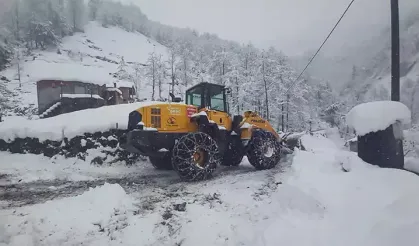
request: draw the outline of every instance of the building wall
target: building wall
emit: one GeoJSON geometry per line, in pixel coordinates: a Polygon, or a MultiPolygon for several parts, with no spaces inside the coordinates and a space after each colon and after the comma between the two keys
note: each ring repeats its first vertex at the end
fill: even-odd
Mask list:
{"type": "Polygon", "coordinates": [[[61,93],[66,94],[91,94],[98,95],[101,90],[100,86],[93,84],[76,81],[71,81],[49,80],[42,80],[37,82],[38,107],[38,113],[40,114],[42,113],[51,106],[57,101],[60,100],[61,93]]]}
{"type": "Polygon", "coordinates": [[[119,88],[122,93],[122,95],[123,99],[121,101],[125,102],[123,103],[128,103],[130,97],[129,92],[129,88],[124,87],[120,87],[122,88],[119,88]]]}
{"type": "Polygon", "coordinates": [[[56,101],[60,99],[60,92],[61,90],[59,86],[56,85],[60,82],[56,81],[39,81],[37,84],[37,92],[38,106],[38,110],[40,114],[50,107],[56,101]]]}
{"type": "MultiPolygon", "coordinates": [[[[94,84],[77,81],[46,80],[41,80],[37,82],[38,108],[38,113],[41,114],[50,107],[61,98],[60,95],[63,94],[89,94],[98,95],[102,97],[107,101],[108,96],[107,93],[105,84],[101,86],[94,84]]],[[[116,92],[117,97],[112,103],[118,104],[130,102],[130,98],[133,93],[132,88],[128,87],[119,87],[122,93],[122,100],[116,92]]]]}

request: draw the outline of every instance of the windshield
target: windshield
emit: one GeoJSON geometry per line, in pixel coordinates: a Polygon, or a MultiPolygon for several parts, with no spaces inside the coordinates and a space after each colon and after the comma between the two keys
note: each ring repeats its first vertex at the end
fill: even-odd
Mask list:
{"type": "Polygon", "coordinates": [[[224,96],[223,92],[219,92],[219,93],[211,95],[210,98],[211,104],[210,102],[211,108],[212,109],[221,111],[225,111],[224,96]]]}
{"type": "Polygon", "coordinates": [[[207,106],[212,109],[220,111],[226,111],[225,99],[223,87],[219,86],[211,85],[209,86],[199,86],[196,88],[189,90],[186,94],[186,103],[194,106],[201,107],[207,106]],[[205,98],[203,98],[204,96],[205,94],[205,98]]]}
{"type": "Polygon", "coordinates": [[[188,91],[186,97],[186,103],[192,105],[199,107],[201,106],[202,100],[202,88],[195,88],[195,89],[188,91]]]}

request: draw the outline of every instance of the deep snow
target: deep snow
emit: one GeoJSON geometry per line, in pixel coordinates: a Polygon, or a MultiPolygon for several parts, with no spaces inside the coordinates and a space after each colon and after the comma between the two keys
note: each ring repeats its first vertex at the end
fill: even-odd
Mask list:
{"type": "MultiPolygon", "coordinates": [[[[8,209],[0,212],[0,220],[4,225],[0,232],[0,241],[7,245],[76,245],[181,245],[303,245],[376,246],[416,245],[419,240],[419,222],[417,189],[419,180],[416,175],[400,170],[383,169],[363,163],[355,154],[343,150],[335,142],[320,136],[303,136],[303,142],[308,151],[295,151],[291,167],[286,162],[274,170],[255,171],[245,159],[232,176],[228,173],[235,168],[225,169],[212,180],[195,183],[185,183],[179,182],[160,184],[165,177],[135,189],[135,184],[117,183],[100,185],[78,196],[68,197],[30,206],[8,209]],[[180,209],[185,202],[185,211],[180,209]]],[[[160,175],[173,173],[149,170],[160,175]]]]}
{"type": "Polygon", "coordinates": [[[346,117],[346,122],[348,126],[355,130],[358,136],[362,136],[368,133],[377,131],[384,130],[391,125],[399,121],[403,124],[409,124],[411,119],[411,113],[407,106],[399,102],[391,101],[375,101],[373,102],[363,103],[356,106],[349,111],[346,117]]]}

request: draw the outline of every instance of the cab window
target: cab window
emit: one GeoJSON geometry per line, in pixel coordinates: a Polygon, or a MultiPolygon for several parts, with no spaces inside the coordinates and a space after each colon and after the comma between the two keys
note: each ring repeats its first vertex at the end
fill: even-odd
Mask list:
{"type": "Polygon", "coordinates": [[[222,87],[216,86],[210,86],[209,89],[209,95],[210,105],[211,109],[212,109],[220,111],[226,111],[225,106],[224,95],[224,91],[222,87]]]}
{"type": "Polygon", "coordinates": [[[211,109],[217,110],[220,111],[225,111],[224,102],[224,96],[223,92],[219,92],[221,93],[213,94],[211,97],[211,109]]]}
{"type": "Polygon", "coordinates": [[[186,103],[192,105],[199,107],[201,106],[202,99],[201,95],[202,89],[200,88],[196,88],[196,89],[188,91],[186,97],[186,103]]]}

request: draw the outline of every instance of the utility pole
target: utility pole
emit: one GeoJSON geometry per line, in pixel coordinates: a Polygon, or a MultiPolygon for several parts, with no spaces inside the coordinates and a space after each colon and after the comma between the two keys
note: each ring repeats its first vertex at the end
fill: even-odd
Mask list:
{"type": "Polygon", "coordinates": [[[400,101],[400,49],[399,26],[399,0],[391,0],[391,32],[392,48],[391,71],[392,75],[391,86],[391,101],[400,101]]]}

